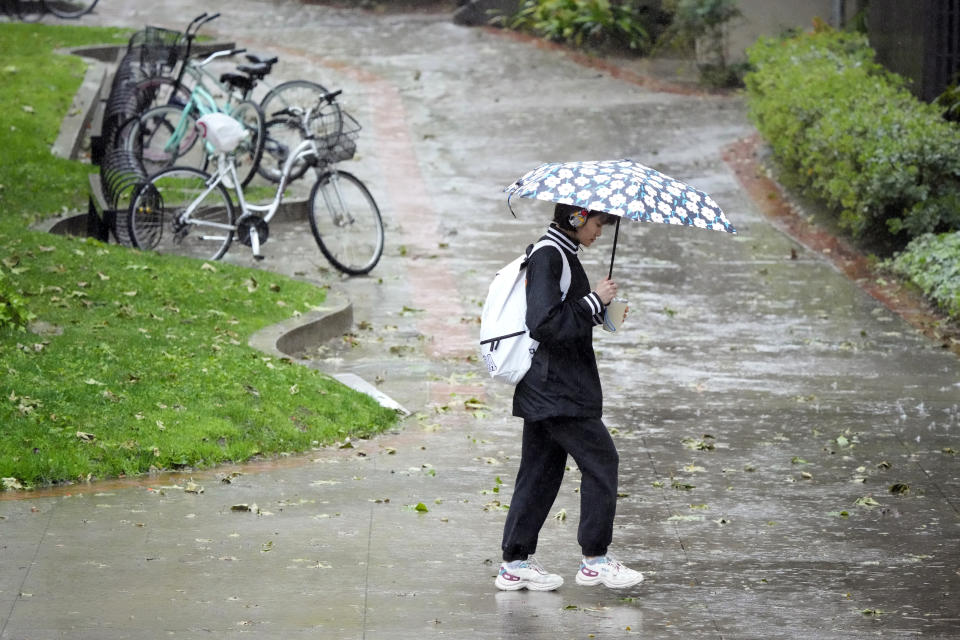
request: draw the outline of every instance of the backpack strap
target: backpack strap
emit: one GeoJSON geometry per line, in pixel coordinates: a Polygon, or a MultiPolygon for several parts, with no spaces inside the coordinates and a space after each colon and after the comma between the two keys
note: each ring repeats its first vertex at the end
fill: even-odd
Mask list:
{"type": "Polygon", "coordinates": [[[537,250],[546,246],[552,246],[558,250],[562,258],[563,270],[561,275],[560,284],[562,294],[561,301],[565,300],[571,284],[572,276],[568,260],[563,248],[551,239],[548,238],[535,243],[527,259],[537,250]]]}

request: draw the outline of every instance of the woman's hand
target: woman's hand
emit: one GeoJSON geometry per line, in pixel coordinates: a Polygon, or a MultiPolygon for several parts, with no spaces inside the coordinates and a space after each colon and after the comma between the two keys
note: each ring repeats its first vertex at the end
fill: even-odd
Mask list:
{"type": "Polygon", "coordinates": [[[607,277],[599,282],[595,290],[604,305],[608,305],[616,295],[617,289],[617,284],[607,277]]]}

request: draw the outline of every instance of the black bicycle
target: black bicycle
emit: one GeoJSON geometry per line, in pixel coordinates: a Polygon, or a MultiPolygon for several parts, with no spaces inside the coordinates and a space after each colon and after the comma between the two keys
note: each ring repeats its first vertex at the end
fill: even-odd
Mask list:
{"type": "Polygon", "coordinates": [[[61,18],[74,19],[91,12],[100,0],[5,0],[4,7],[6,13],[17,17],[24,22],[35,22],[39,20],[48,12],[61,18]]]}

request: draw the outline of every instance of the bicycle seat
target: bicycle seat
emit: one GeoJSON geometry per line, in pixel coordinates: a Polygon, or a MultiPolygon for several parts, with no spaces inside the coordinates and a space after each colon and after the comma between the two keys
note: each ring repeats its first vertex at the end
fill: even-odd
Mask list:
{"type": "Polygon", "coordinates": [[[250,76],[236,73],[231,73],[227,72],[222,74],[220,77],[220,82],[226,84],[243,92],[247,92],[252,90],[255,84],[255,78],[250,76]]]}
{"type": "Polygon", "coordinates": [[[278,60],[278,56],[266,57],[262,54],[254,53],[247,53],[245,56],[249,61],[258,64],[262,64],[271,65],[275,64],[278,60]]]}
{"type": "Polygon", "coordinates": [[[237,65],[237,70],[241,72],[257,79],[262,79],[271,72],[271,65],[264,63],[258,63],[253,65],[237,65]]]}

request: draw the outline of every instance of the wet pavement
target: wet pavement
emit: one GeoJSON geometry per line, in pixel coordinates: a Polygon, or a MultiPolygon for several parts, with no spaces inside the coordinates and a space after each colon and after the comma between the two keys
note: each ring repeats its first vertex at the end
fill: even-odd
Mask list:
{"type": "MultiPolygon", "coordinates": [[[[741,97],[699,95],[664,79],[644,86],[626,75],[526,40],[453,25],[447,15],[363,13],[288,2],[206,2],[203,9],[224,11],[213,35],[280,55],[279,77],[307,77],[344,90],[343,104],[363,125],[359,157],[344,166],[368,183],[387,222],[387,248],[371,277],[342,279],[325,264],[304,221],[289,217],[272,226],[261,267],[317,282],[352,304],[354,327],[348,334],[296,354],[308,367],[359,376],[413,412],[390,434],[264,464],[71,487],[18,500],[0,493],[0,635],[1,639],[211,637],[431,638],[773,638],[960,637],[960,363],[848,280],[825,259],[773,228],[721,158],[725,147],[752,133],[741,97]],[[621,453],[620,490],[613,551],[648,578],[625,592],[575,586],[578,473],[572,468],[542,534],[538,559],[568,580],[557,593],[499,593],[494,588],[500,536],[518,460],[519,421],[509,416],[511,389],[487,381],[473,356],[480,308],[490,276],[540,233],[550,208],[517,200],[515,221],[505,207],[502,188],[542,161],[632,157],[711,192],[737,227],[739,235],[623,223],[614,275],[630,300],[631,314],[622,333],[594,336],[605,392],[605,418],[621,453]],[[184,491],[192,479],[204,492],[184,491]]],[[[191,15],[195,3],[111,1],[85,23],[182,27],[161,15],[191,15]]],[[[602,277],[610,248],[610,233],[582,256],[591,279],[602,277]]],[[[244,247],[234,246],[226,259],[253,265],[244,247]]]]}

